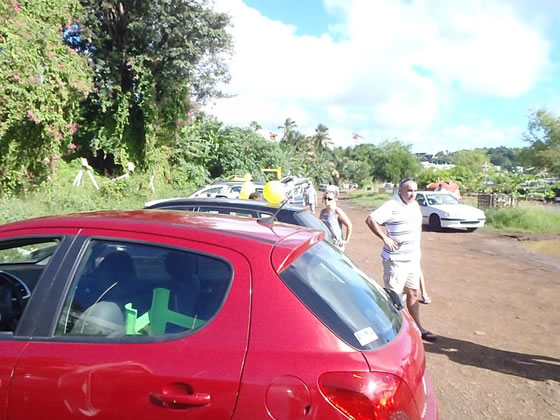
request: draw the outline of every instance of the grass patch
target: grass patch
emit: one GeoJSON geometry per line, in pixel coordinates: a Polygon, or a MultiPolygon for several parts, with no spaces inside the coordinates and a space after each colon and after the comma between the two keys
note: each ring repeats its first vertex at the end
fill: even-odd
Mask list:
{"type": "Polygon", "coordinates": [[[560,233],[560,211],[542,206],[536,207],[514,208],[490,209],[486,209],[486,230],[503,232],[538,233],[560,233]]]}
{"type": "Polygon", "coordinates": [[[394,197],[393,195],[388,193],[378,193],[371,191],[361,190],[348,192],[347,194],[351,202],[368,207],[373,208],[371,209],[377,208],[387,201],[394,197]]]}

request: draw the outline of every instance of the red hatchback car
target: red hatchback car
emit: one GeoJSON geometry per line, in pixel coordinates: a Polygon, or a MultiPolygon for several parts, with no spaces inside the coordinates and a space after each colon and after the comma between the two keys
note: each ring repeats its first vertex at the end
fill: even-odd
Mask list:
{"type": "Polygon", "coordinates": [[[0,419],[25,420],[38,418],[67,419],[240,419],[438,419],[436,399],[426,371],[423,344],[409,317],[395,307],[387,293],[323,238],[323,233],[301,227],[211,214],[145,210],[126,212],[101,212],[41,218],[0,226],[0,419]]]}

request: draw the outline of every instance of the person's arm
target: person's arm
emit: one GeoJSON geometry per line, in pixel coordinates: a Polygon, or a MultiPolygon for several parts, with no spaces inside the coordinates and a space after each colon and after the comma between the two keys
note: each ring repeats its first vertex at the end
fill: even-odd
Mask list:
{"type": "Polygon", "coordinates": [[[338,219],[346,228],[346,237],[343,241],[344,243],[348,243],[352,234],[352,230],[353,228],[352,223],[349,218],[342,209],[341,209],[337,207],[336,210],[338,219]]]}
{"type": "Polygon", "coordinates": [[[387,235],[382,227],[373,219],[370,214],[366,219],[366,223],[370,230],[378,237],[379,237],[390,250],[393,251],[397,250],[400,246],[398,243],[387,235]]]}

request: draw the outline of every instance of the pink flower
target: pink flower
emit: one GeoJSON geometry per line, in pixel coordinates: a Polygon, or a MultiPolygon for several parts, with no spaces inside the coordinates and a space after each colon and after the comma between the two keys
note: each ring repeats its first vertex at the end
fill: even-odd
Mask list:
{"type": "Polygon", "coordinates": [[[56,130],[51,128],[49,128],[48,130],[47,128],[47,133],[52,135],[54,136],[56,140],[60,140],[62,138],[62,134],[56,130]]]}
{"type": "Polygon", "coordinates": [[[41,122],[40,121],[39,118],[36,117],[33,111],[28,111],[27,117],[35,123],[37,124],[41,122]]]}
{"type": "Polygon", "coordinates": [[[69,129],[69,133],[72,135],[76,133],[78,128],[78,124],[75,122],[72,123],[67,125],[67,126],[65,127],[69,129]]]}

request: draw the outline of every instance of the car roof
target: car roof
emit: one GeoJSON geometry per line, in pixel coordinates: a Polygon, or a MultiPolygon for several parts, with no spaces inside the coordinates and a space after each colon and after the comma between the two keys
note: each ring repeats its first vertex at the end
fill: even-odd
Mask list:
{"type": "MultiPolygon", "coordinates": [[[[258,200],[235,199],[219,198],[210,198],[202,197],[200,198],[175,198],[159,200],[156,200],[146,203],[144,208],[164,208],[170,206],[178,206],[182,205],[197,206],[209,205],[214,207],[251,209],[258,210],[266,209],[272,211],[274,211],[280,208],[280,203],[270,203],[266,201],[258,200]]],[[[282,206],[282,210],[294,212],[305,211],[304,207],[288,204],[282,206]]]]}
{"type": "Polygon", "coordinates": [[[233,236],[240,238],[272,244],[277,244],[289,238],[292,245],[297,247],[308,241],[314,242],[320,239],[320,232],[300,226],[281,223],[263,223],[251,218],[241,218],[225,215],[167,210],[134,210],[132,211],[106,211],[90,212],[53,216],[48,216],[5,224],[0,226],[0,232],[24,229],[55,228],[67,228],[120,230],[151,233],[156,231],[163,235],[189,237],[187,230],[195,230],[199,231],[191,239],[201,239],[200,230],[217,240],[217,236],[233,236]],[[301,238],[294,243],[294,238],[301,238]]]}
{"type": "MultiPolygon", "coordinates": [[[[217,180],[205,186],[225,185],[231,186],[234,185],[241,185],[246,182],[248,182],[248,181],[230,180],[217,180]]],[[[265,183],[266,182],[258,181],[249,181],[250,182],[256,185],[264,185],[265,183]]]]}

